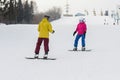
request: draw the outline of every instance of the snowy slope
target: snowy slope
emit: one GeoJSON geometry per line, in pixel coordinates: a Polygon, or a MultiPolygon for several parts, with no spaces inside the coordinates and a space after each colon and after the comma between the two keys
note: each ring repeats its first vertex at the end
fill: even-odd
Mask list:
{"type": "MultiPolygon", "coordinates": [[[[90,52],[69,52],[68,50],[73,48],[74,37],[72,35],[76,27],[79,18],[67,18],[63,17],[63,18],[56,21],[52,22],[53,27],[55,31],[55,34],[51,34],[50,37],[50,48],[49,57],[54,57],[58,59],[54,61],[34,60],[26,60],[25,57],[28,56],[34,56],[34,51],[37,39],[37,34],[38,36],[37,29],[37,25],[23,25],[19,24],[15,25],[0,25],[0,76],[0,80],[120,80],[120,75],[119,77],[120,71],[120,57],[119,59],[120,53],[120,41],[119,35],[120,33],[120,27],[111,25],[111,21],[109,25],[103,25],[104,19],[103,17],[86,17],[86,21],[88,29],[86,39],[86,48],[88,49],[92,49],[92,51],[90,52]]],[[[40,57],[43,57],[44,51],[42,45],[40,53],[40,57]]],[[[79,49],[81,48],[81,44],[79,41],[79,49]]]]}

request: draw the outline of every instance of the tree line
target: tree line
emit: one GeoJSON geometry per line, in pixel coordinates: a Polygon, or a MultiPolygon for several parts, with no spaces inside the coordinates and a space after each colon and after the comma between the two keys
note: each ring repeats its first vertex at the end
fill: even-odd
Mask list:
{"type": "Polygon", "coordinates": [[[52,21],[60,18],[61,16],[61,9],[56,7],[54,7],[51,9],[43,13],[42,12],[40,13],[33,13],[35,12],[35,8],[34,8],[36,5],[34,1],[27,2],[29,1],[27,0],[24,2],[20,1],[22,0],[15,1],[17,0],[0,0],[0,23],[13,24],[19,24],[17,23],[24,24],[22,23],[26,24],[30,24],[32,23],[36,24],[37,23],[43,18],[44,14],[50,15],[51,16],[50,21],[52,21]]]}

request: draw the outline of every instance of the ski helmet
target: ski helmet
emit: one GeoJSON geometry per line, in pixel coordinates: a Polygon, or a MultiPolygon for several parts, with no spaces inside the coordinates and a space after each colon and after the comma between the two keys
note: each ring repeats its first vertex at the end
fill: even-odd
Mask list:
{"type": "Polygon", "coordinates": [[[85,20],[85,18],[81,17],[80,16],[79,22],[84,22],[85,20]]]}

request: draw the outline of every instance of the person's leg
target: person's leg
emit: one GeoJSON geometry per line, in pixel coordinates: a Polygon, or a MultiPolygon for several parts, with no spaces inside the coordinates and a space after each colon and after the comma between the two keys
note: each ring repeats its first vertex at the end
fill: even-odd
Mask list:
{"type": "Polygon", "coordinates": [[[82,45],[82,49],[84,52],[85,48],[85,34],[83,34],[82,37],[81,41],[82,45]]]}
{"type": "Polygon", "coordinates": [[[46,54],[49,50],[49,39],[48,38],[44,38],[44,50],[46,54]]]}
{"type": "Polygon", "coordinates": [[[77,49],[78,45],[79,38],[80,40],[81,35],[77,35],[74,42],[74,49],[78,50],[77,49]]]}
{"type": "Polygon", "coordinates": [[[82,37],[81,41],[82,43],[82,47],[85,47],[85,34],[83,34],[82,37]]]}
{"type": "Polygon", "coordinates": [[[45,53],[44,58],[47,58],[49,49],[49,38],[44,38],[44,49],[45,53]]]}
{"type": "Polygon", "coordinates": [[[42,44],[43,39],[42,38],[38,38],[38,39],[35,50],[35,54],[39,54],[41,44],[42,44]]]}

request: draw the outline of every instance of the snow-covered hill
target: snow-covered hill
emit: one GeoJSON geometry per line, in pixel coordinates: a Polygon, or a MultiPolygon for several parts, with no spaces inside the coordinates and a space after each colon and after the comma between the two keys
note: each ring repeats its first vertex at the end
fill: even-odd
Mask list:
{"type": "MultiPolygon", "coordinates": [[[[55,31],[55,34],[51,34],[50,37],[50,48],[49,57],[54,57],[58,59],[53,61],[46,60],[48,61],[40,60],[28,60],[24,58],[27,56],[34,56],[34,51],[37,39],[38,34],[37,29],[37,25],[23,25],[19,24],[13,25],[5,25],[1,24],[0,27],[0,75],[0,80],[120,80],[120,75],[119,77],[120,71],[120,57],[119,59],[120,53],[120,40],[119,36],[120,32],[120,27],[112,24],[113,23],[109,22],[109,25],[103,25],[105,17],[86,17],[86,21],[88,29],[87,31],[86,40],[86,48],[88,49],[92,49],[92,51],[90,52],[71,52],[67,50],[72,49],[73,49],[73,44],[75,36],[74,38],[72,35],[80,18],[76,17],[69,18],[63,17],[64,18],[52,22],[53,27],[55,31]]],[[[43,57],[44,51],[42,45],[39,57],[43,57]]],[[[79,50],[81,47],[81,42],[79,42],[79,50]]],[[[111,22],[113,20],[107,19],[111,22]]]]}

